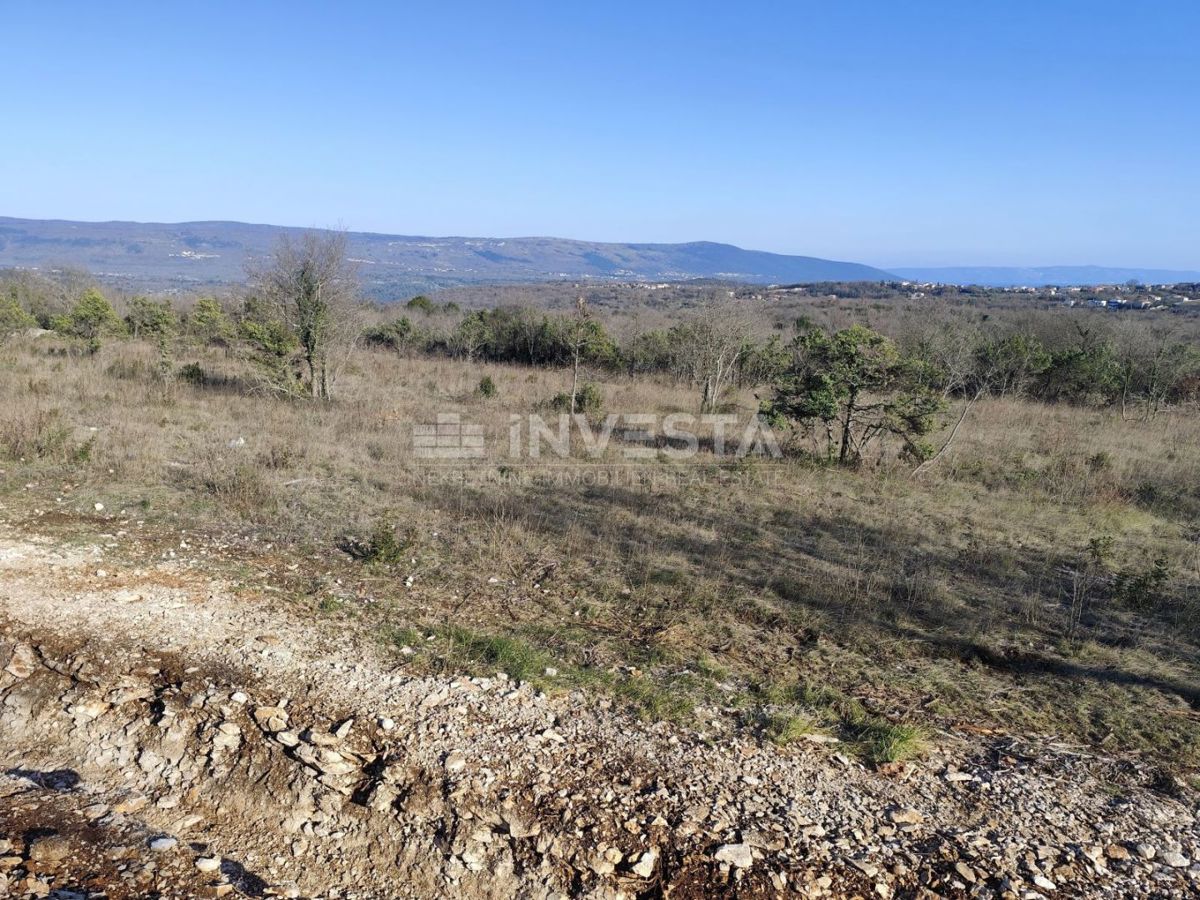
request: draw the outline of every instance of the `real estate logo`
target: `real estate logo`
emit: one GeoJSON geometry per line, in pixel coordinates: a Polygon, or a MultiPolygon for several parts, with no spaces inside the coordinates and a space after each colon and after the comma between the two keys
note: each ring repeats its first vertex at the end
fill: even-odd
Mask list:
{"type": "Polygon", "coordinates": [[[446,460],[475,459],[485,457],[484,429],[481,425],[464,424],[458,413],[439,413],[434,424],[413,424],[413,447],[415,457],[423,459],[446,460]]]}
{"type": "MultiPolygon", "coordinates": [[[[539,414],[511,415],[505,444],[496,447],[507,463],[579,458],[596,462],[617,460],[626,463],[656,459],[685,460],[698,456],[702,444],[701,431],[705,433],[704,447],[714,458],[739,460],[749,456],[779,459],[783,455],[775,435],[765,420],[755,415],[742,425],[735,415],[695,415],[677,413],[664,416],[652,414],[611,414],[596,422],[581,414],[562,414],[548,421],[539,414]]],[[[438,413],[435,423],[412,425],[413,449],[416,459],[440,462],[481,459],[488,455],[483,426],[464,422],[458,413],[438,413]]]]}

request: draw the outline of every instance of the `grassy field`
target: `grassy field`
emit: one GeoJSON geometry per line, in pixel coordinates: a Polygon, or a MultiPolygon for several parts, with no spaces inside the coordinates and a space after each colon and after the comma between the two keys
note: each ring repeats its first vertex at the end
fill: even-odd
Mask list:
{"type": "MultiPolygon", "coordinates": [[[[1189,773],[1200,763],[1200,419],[1194,412],[1167,412],[1148,422],[1124,421],[1118,411],[985,399],[973,407],[952,450],[921,476],[885,458],[849,471],[795,459],[661,458],[627,465],[618,440],[601,458],[513,460],[504,453],[511,416],[539,412],[569,385],[569,372],[360,351],[332,403],[288,402],[256,394],[242,363],[218,350],[180,350],[171,368],[194,362],[193,381],[160,378],[158,349],[135,341],[114,341],[93,355],[68,354],[56,337],[17,338],[0,350],[0,503],[9,522],[68,539],[115,527],[95,514],[96,502],[135,532],[146,555],[179,545],[226,547],[223,565],[244,587],[375,633],[412,670],[503,670],[552,690],[581,684],[649,716],[676,719],[713,732],[746,727],[782,744],[814,735],[835,735],[866,758],[884,762],[916,754],[949,731],[1039,735],[1111,753],[1136,753],[1189,773]],[[411,426],[450,411],[485,429],[489,457],[462,465],[429,466],[413,455],[411,426]],[[484,375],[496,384],[494,397],[477,390],[484,375]]],[[[603,378],[604,411],[616,413],[696,412],[697,392],[665,379],[603,378]]],[[[748,391],[736,401],[743,420],[757,407],[748,391]]]]}

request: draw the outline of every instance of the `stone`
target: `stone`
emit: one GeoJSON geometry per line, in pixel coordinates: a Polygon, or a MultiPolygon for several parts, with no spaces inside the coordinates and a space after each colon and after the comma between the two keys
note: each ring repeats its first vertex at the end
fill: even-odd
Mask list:
{"type": "Polygon", "coordinates": [[[1187,868],[1190,864],[1189,858],[1181,853],[1174,851],[1164,851],[1160,857],[1163,863],[1169,867],[1174,868],[1187,868]]]}
{"type": "Polygon", "coordinates": [[[43,863],[56,863],[61,861],[72,853],[71,843],[64,837],[57,835],[51,835],[35,839],[29,846],[28,856],[31,861],[43,863]]]}
{"type": "Polygon", "coordinates": [[[38,666],[37,654],[32,646],[26,643],[19,643],[13,649],[11,657],[4,670],[18,679],[28,678],[38,666]]]}
{"type": "Polygon", "coordinates": [[[202,872],[209,873],[214,872],[219,870],[221,865],[221,857],[198,857],[194,864],[196,869],[202,872]]]}
{"type": "Polygon", "coordinates": [[[386,732],[390,732],[396,727],[396,723],[390,718],[384,717],[379,720],[379,725],[382,730],[386,732]]]}
{"type": "Polygon", "coordinates": [[[540,824],[515,811],[509,811],[504,816],[505,821],[508,826],[510,835],[515,838],[523,838],[537,836],[541,830],[540,824]]]}
{"type": "Polygon", "coordinates": [[[257,724],[266,731],[276,733],[284,730],[288,723],[288,713],[280,706],[261,706],[254,709],[253,716],[257,724]]]}
{"type": "Polygon", "coordinates": [[[856,868],[869,878],[873,878],[878,872],[877,866],[865,860],[853,859],[849,862],[856,868]]]}
{"type": "Polygon", "coordinates": [[[652,848],[643,853],[641,857],[636,864],[632,867],[632,872],[642,878],[650,878],[654,871],[658,855],[657,851],[652,848]]]}
{"type": "Polygon", "coordinates": [[[749,845],[742,843],[722,844],[713,855],[718,862],[723,862],[740,869],[750,868],[754,862],[752,850],[749,845]]]}
{"type": "Polygon", "coordinates": [[[1111,844],[1105,848],[1105,854],[1109,859],[1116,860],[1126,860],[1130,858],[1130,853],[1124,846],[1117,844],[1111,844]]]}
{"type": "Polygon", "coordinates": [[[889,820],[894,824],[901,825],[918,825],[924,823],[924,815],[917,810],[912,808],[900,808],[889,811],[888,816],[889,820]]]}
{"type": "Polygon", "coordinates": [[[1033,877],[1033,882],[1035,886],[1044,891],[1053,891],[1057,890],[1057,885],[1042,875],[1038,874],[1033,877]]]}
{"type": "Polygon", "coordinates": [[[977,877],[971,866],[959,860],[955,865],[955,869],[958,875],[968,884],[975,884],[977,877]]]}
{"type": "Polygon", "coordinates": [[[172,850],[176,847],[178,842],[175,837],[167,836],[163,836],[150,841],[149,846],[152,851],[157,852],[166,852],[172,850]]]}
{"type": "Polygon", "coordinates": [[[594,873],[600,876],[604,876],[611,875],[615,870],[615,866],[602,855],[596,855],[590,858],[588,865],[594,873]]]}
{"type": "Polygon", "coordinates": [[[449,754],[445,761],[445,768],[448,773],[456,773],[462,771],[466,766],[466,756],[457,750],[449,754]]]}
{"type": "Polygon", "coordinates": [[[134,795],[114,804],[112,808],[114,813],[125,815],[139,811],[146,806],[148,802],[148,798],[142,795],[134,795]]]}
{"type": "Polygon", "coordinates": [[[1137,843],[1135,850],[1139,857],[1146,860],[1152,860],[1156,855],[1156,848],[1152,845],[1145,843],[1137,843]]]}

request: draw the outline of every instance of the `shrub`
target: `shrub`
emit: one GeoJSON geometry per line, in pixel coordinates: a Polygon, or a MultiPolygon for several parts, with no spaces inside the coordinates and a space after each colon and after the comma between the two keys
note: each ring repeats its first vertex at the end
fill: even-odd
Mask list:
{"type": "Polygon", "coordinates": [[[1147,568],[1140,569],[1131,567],[1118,572],[1113,581],[1112,594],[1114,599],[1126,606],[1139,611],[1148,611],[1165,605],[1166,599],[1165,589],[1171,577],[1171,568],[1166,558],[1158,555],[1147,568]]]}
{"type": "Polygon", "coordinates": [[[364,333],[363,338],[367,344],[399,351],[421,344],[421,335],[408,318],[400,317],[394,321],[367,329],[364,333]]]}
{"type": "Polygon", "coordinates": [[[85,341],[90,352],[94,353],[100,349],[100,338],[107,335],[119,334],[124,331],[124,323],[117,315],[110,302],[96,289],[88,289],[67,314],[55,317],[52,321],[54,329],[65,335],[79,338],[85,341]]]}
{"type": "Polygon", "coordinates": [[[485,375],[480,381],[477,388],[477,393],[484,398],[490,398],[495,396],[497,392],[497,388],[495,383],[491,376],[485,375]]]}
{"type": "Polygon", "coordinates": [[[0,340],[8,335],[37,325],[36,319],[22,308],[15,297],[7,294],[0,295],[0,340]]]}
{"type": "Polygon", "coordinates": [[[204,369],[197,363],[193,362],[182,366],[179,371],[179,375],[180,379],[190,384],[197,386],[202,386],[206,384],[208,380],[208,376],[204,369]]]}
{"type": "MultiPolygon", "coordinates": [[[[588,415],[598,414],[603,409],[603,395],[599,386],[592,382],[586,382],[580,386],[576,396],[576,405],[578,412],[588,415]]],[[[571,412],[571,396],[569,392],[563,392],[554,396],[550,402],[550,406],[558,412],[571,412]]]]}
{"type": "Polygon", "coordinates": [[[382,519],[376,525],[370,537],[365,541],[354,538],[343,538],[338,545],[342,551],[361,561],[387,566],[395,565],[403,561],[411,541],[407,538],[401,539],[397,537],[396,527],[390,520],[382,519]]]}
{"type": "Polygon", "coordinates": [[[213,298],[200,298],[187,317],[187,332],[204,344],[217,344],[228,343],[234,335],[234,329],[232,323],[218,302],[213,298]]]}
{"type": "Polygon", "coordinates": [[[146,297],[134,297],[129,304],[129,310],[125,320],[127,327],[134,338],[172,334],[176,330],[178,323],[176,315],[167,301],[156,302],[146,297]]]}

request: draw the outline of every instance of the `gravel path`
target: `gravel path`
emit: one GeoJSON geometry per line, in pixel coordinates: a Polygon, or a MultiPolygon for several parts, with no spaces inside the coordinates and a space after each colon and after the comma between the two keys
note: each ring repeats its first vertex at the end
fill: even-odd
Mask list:
{"type": "Polygon", "coordinates": [[[1094,759],[1060,748],[949,736],[920,762],[876,772],[816,743],[780,750],[747,735],[641,723],[580,692],[548,697],[502,677],[449,679],[408,676],[350,628],[304,620],[300,612],[271,598],[251,599],[228,590],[217,561],[194,550],[136,569],[104,545],[73,548],[8,529],[0,537],[0,896],[182,896],[428,897],[997,896],[1200,896],[1200,807],[1192,794],[1154,790],[1132,761],[1094,759]]]}

